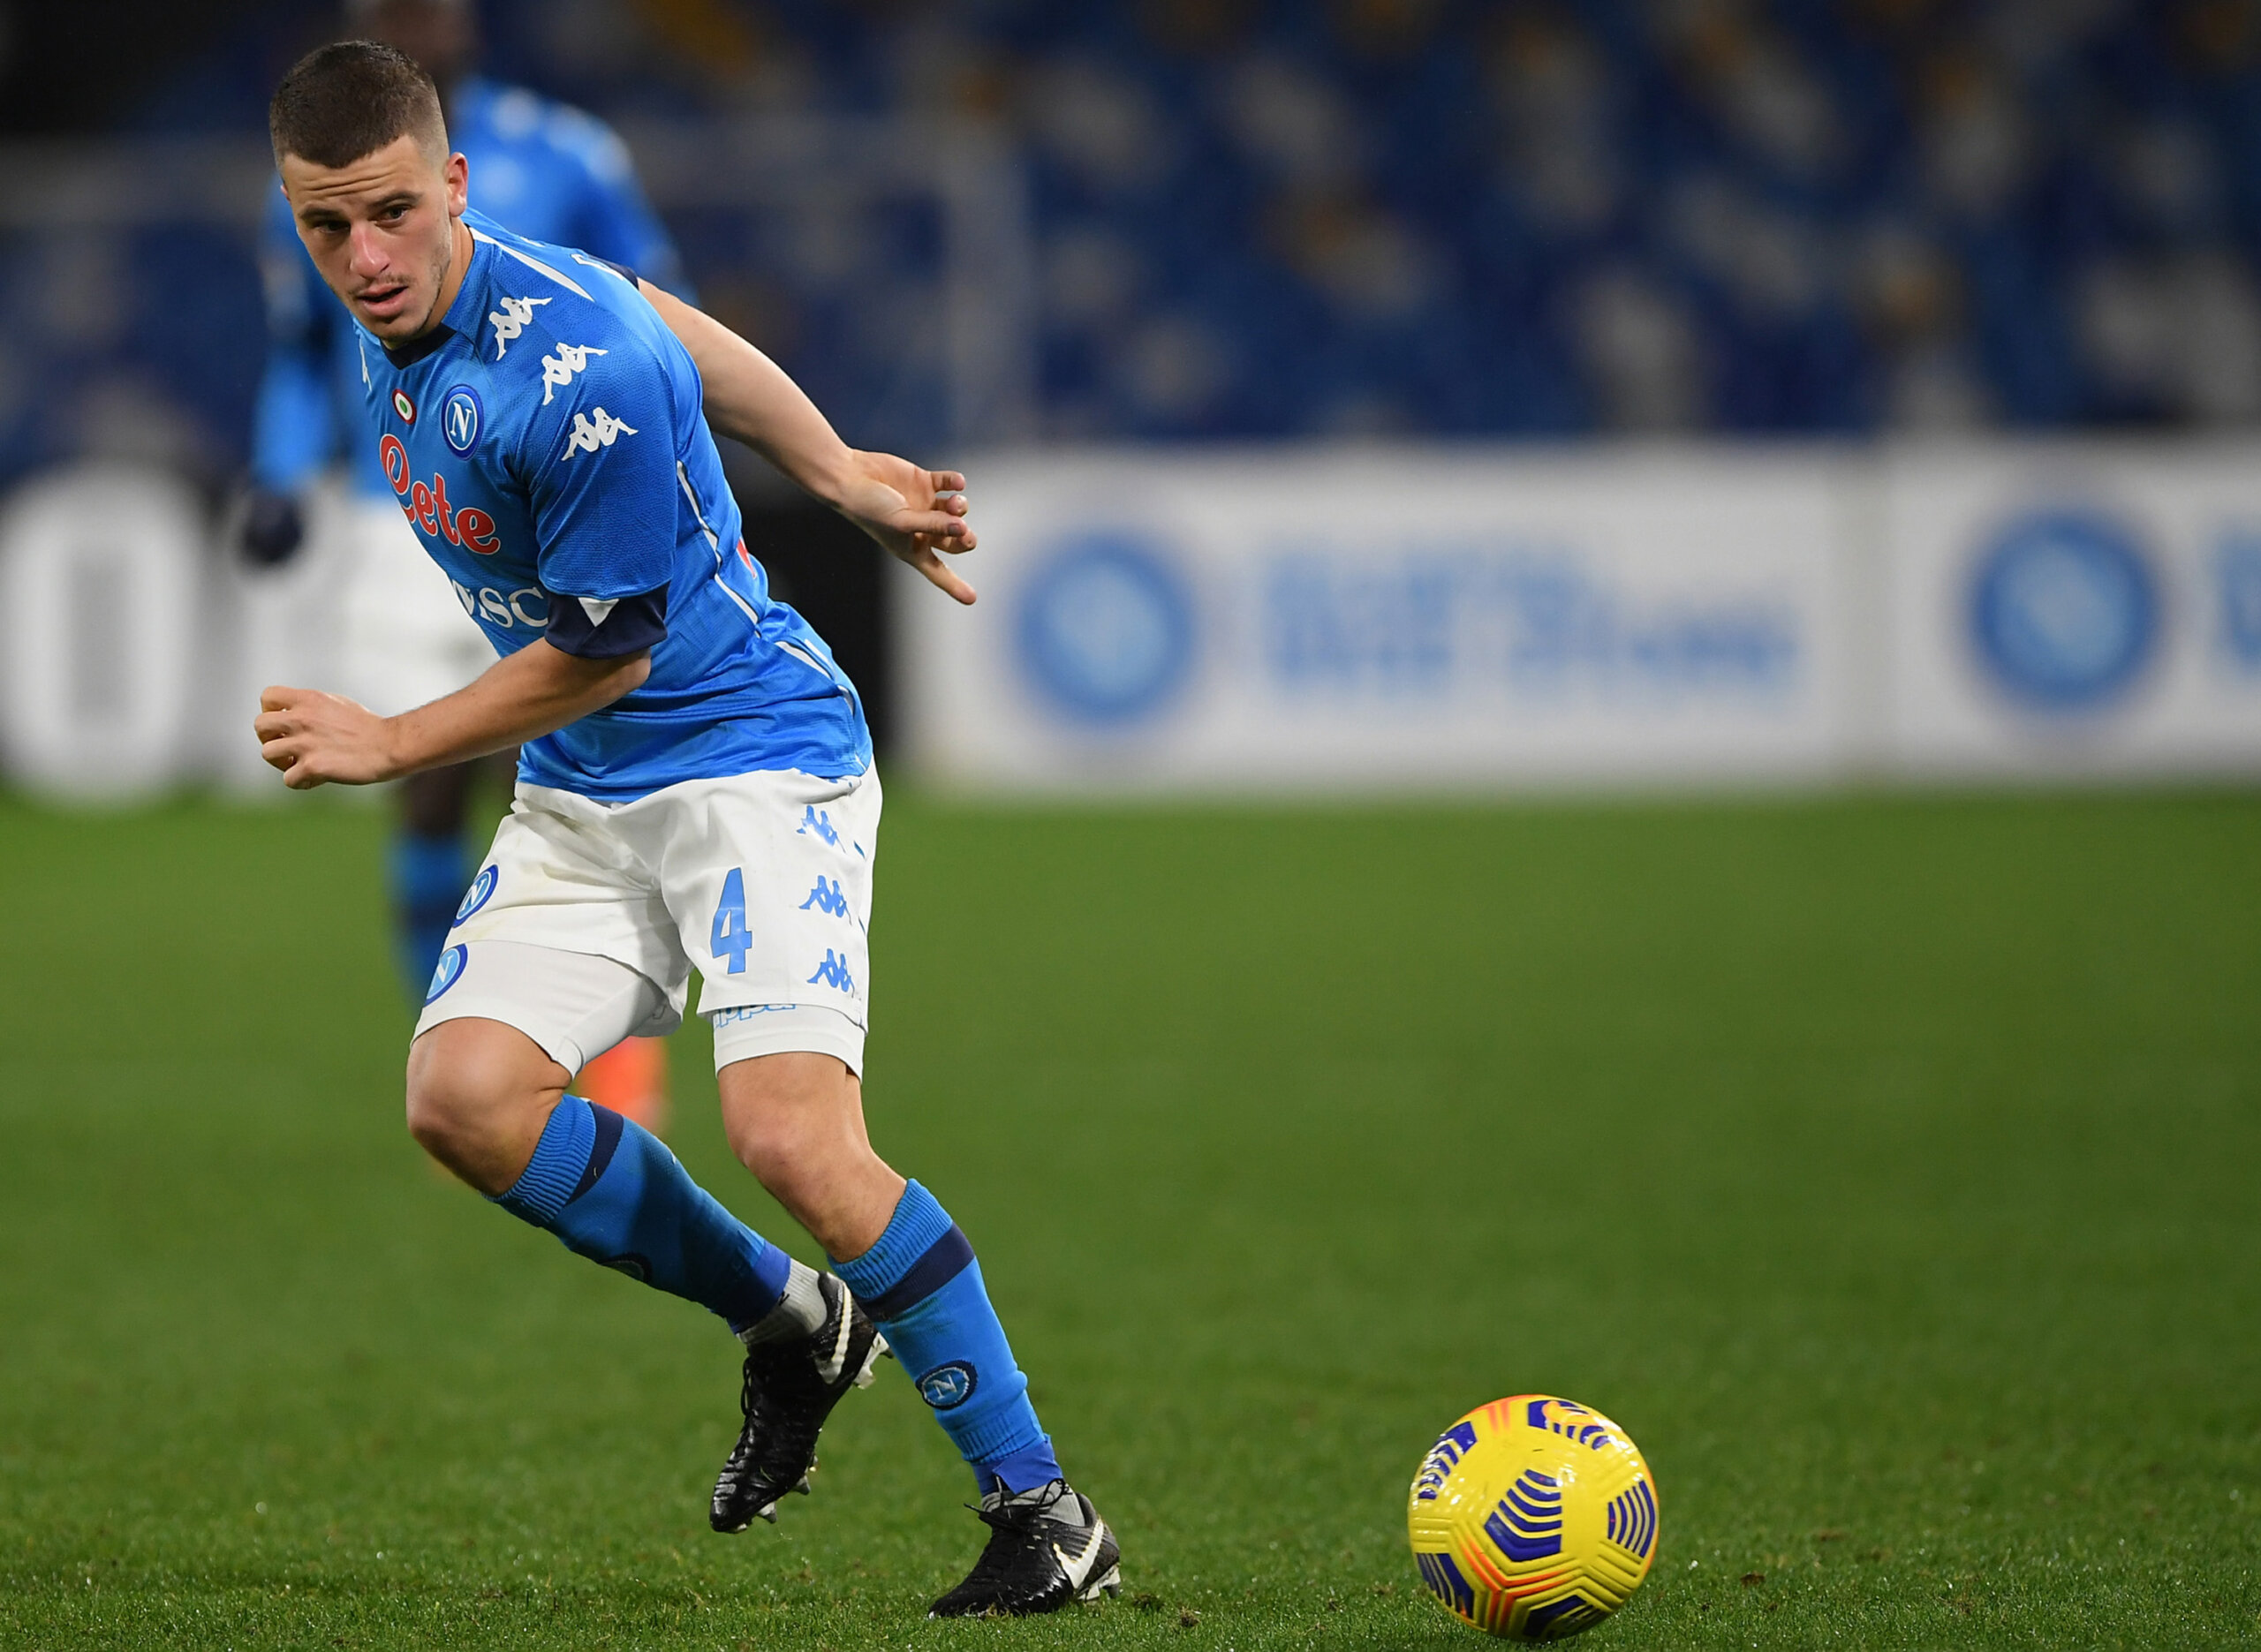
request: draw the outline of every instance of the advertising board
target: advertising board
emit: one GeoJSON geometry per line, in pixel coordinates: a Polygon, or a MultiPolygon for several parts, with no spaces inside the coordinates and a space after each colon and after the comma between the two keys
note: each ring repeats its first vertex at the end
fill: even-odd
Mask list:
{"type": "Polygon", "coordinates": [[[1577,450],[999,455],[970,468],[981,545],[964,567],[984,596],[962,611],[905,572],[898,606],[911,755],[925,771],[951,781],[1027,791],[1492,788],[1501,784],[1820,779],[1840,758],[1851,711],[1840,495],[1825,456],[1659,450],[1633,455],[1577,450]]]}
{"type": "Polygon", "coordinates": [[[2261,453],[2251,446],[2097,444],[1905,450],[1882,462],[1883,569],[1891,592],[1887,744],[1895,767],[1909,774],[2201,774],[2261,772],[2261,453]]]}

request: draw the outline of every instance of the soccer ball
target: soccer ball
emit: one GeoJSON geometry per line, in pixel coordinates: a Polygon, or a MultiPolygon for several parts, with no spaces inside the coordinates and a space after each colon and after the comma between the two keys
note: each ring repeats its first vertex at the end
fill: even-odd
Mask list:
{"type": "Polygon", "coordinates": [[[1410,1491],[1409,1524],[1411,1546],[1425,1588],[1459,1618],[1495,1635],[1528,1641],[1562,1638],[1593,1626],[1622,1606],[1647,1574],[1658,1537],[1658,1508],[1652,1477],[1626,1432],[1598,1413],[1556,1397],[1519,1394],[1469,1412],[1443,1433],[1425,1458],[1410,1491]]]}

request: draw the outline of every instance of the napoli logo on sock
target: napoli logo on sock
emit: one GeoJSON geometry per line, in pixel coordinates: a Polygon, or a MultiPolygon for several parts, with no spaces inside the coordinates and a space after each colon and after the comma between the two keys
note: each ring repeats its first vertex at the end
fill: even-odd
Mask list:
{"type": "Polygon", "coordinates": [[[429,1006],[452,986],[462,977],[467,959],[467,949],[462,943],[448,947],[439,957],[426,995],[425,1003],[429,1006]]]}
{"type": "Polygon", "coordinates": [[[977,1377],[973,1366],[964,1362],[950,1362],[932,1369],[918,1379],[917,1386],[922,1397],[930,1407],[937,1410],[948,1410],[960,1406],[972,1397],[977,1385],[977,1377]]]}
{"type": "Polygon", "coordinates": [[[453,919],[453,924],[460,924],[483,907],[493,894],[499,880],[499,868],[490,864],[480,871],[462,900],[453,919]]]}

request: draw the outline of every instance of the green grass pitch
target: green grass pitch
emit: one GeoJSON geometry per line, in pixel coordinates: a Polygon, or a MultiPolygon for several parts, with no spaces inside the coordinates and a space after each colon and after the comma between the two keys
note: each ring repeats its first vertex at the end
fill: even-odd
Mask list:
{"type": "MultiPolygon", "coordinates": [[[[1592,1647],[2255,1646],[2261,1627],[2261,796],[1865,799],[1385,811],[984,812],[904,795],[893,801],[881,859],[869,1116],[882,1152],[934,1188],[972,1236],[1062,1457],[1123,1535],[1124,1598],[1032,1624],[928,1624],[922,1611],[979,1550],[967,1479],[899,1370],[846,1402],[825,1439],[817,1495],[740,1538],[706,1530],[707,1490],[735,1424],[735,1347],[700,1312],[586,1264],[427,1169],[397,1119],[405,1026],[379,939],[380,815],[337,807],[72,818],[0,804],[0,1646],[430,1647],[1446,1648],[1481,1644],[1421,1594],[1404,1545],[1405,1487],[1433,1435],[1465,1407],[1514,1391],[1554,1391],[1607,1410],[1634,1433],[1660,1481],[1663,1541],[1652,1579],[1592,1647]]],[[[812,1252],[726,1155],[696,1030],[677,1040],[677,1147],[695,1173],[760,1227],[812,1252]]]]}

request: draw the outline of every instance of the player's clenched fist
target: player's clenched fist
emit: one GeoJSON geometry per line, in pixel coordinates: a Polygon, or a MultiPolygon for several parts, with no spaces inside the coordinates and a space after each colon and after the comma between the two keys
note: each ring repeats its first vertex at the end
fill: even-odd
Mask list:
{"type": "Polygon", "coordinates": [[[253,723],[265,762],[283,772],[285,784],[295,789],[307,789],[326,782],[365,784],[392,778],[398,771],[391,758],[389,721],[348,698],[318,690],[275,685],[261,692],[261,712],[253,723]]]}

